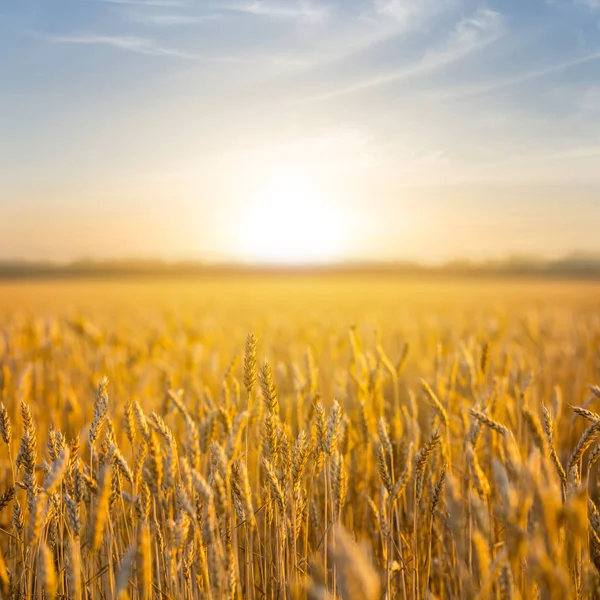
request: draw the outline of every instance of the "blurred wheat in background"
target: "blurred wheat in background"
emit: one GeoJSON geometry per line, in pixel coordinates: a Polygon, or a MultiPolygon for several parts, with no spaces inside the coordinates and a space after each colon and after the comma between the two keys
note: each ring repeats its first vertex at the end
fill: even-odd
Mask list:
{"type": "Polygon", "coordinates": [[[72,313],[64,306],[81,292],[81,284],[6,284],[1,307],[3,338],[0,347],[0,520],[0,590],[6,598],[343,598],[596,598],[600,588],[600,524],[598,477],[600,421],[598,380],[600,328],[595,283],[403,283],[369,279],[361,282],[230,282],[174,285],[93,283],[85,288],[90,299],[84,312],[72,313]],[[180,303],[168,304],[174,288],[180,303]]]}

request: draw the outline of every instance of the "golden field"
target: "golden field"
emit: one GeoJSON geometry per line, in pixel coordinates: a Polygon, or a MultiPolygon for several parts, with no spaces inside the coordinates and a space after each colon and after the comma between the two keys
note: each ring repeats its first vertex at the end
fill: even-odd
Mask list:
{"type": "Polygon", "coordinates": [[[212,598],[333,598],[373,600],[387,598],[600,598],[600,525],[598,475],[600,449],[600,325],[600,284],[535,280],[400,279],[389,277],[255,277],[232,278],[0,283],[0,595],[9,598],[212,598]]]}

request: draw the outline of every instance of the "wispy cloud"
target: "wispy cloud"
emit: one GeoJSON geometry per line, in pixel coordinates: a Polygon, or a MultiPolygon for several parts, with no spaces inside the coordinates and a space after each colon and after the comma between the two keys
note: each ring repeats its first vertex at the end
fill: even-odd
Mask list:
{"type": "Polygon", "coordinates": [[[172,57],[189,61],[233,63],[262,63],[283,66],[290,68],[306,67],[308,63],[283,55],[248,54],[243,56],[202,55],[161,45],[152,40],[140,37],[86,34],[84,35],[50,36],[40,36],[48,42],[66,44],[95,45],[104,45],[122,50],[150,56],[172,57]]]}
{"type": "Polygon", "coordinates": [[[578,105],[579,113],[583,115],[589,115],[591,112],[597,115],[600,111],[600,86],[596,85],[589,88],[581,93],[579,98],[578,105]]]}
{"type": "Polygon", "coordinates": [[[595,10],[600,10],[600,0],[576,0],[574,1],[578,4],[583,5],[595,10]]]}
{"type": "Polygon", "coordinates": [[[472,166],[470,170],[470,181],[487,182],[506,181],[506,174],[510,173],[511,183],[545,183],[600,184],[600,174],[596,167],[600,153],[600,144],[596,143],[588,144],[583,143],[573,145],[560,149],[547,149],[531,150],[526,153],[515,153],[506,157],[472,166]]]}
{"type": "Polygon", "coordinates": [[[222,17],[222,13],[217,13],[198,15],[175,14],[153,13],[149,13],[145,12],[132,12],[124,15],[125,19],[132,22],[152,26],[174,26],[200,24],[217,20],[222,17]]]}
{"type": "Polygon", "coordinates": [[[473,16],[463,19],[457,23],[449,36],[441,46],[426,53],[414,64],[398,68],[382,74],[374,76],[311,98],[306,100],[317,100],[326,99],[384,85],[437,70],[460,60],[498,40],[504,33],[505,25],[503,16],[498,12],[486,8],[482,8],[477,10],[473,16]]]}
{"type": "Polygon", "coordinates": [[[436,98],[441,99],[453,99],[471,97],[488,94],[499,90],[531,81],[537,79],[581,65],[595,61],[600,60],[600,51],[596,51],[585,55],[544,67],[524,72],[511,77],[477,85],[453,90],[449,90],[436,93],[436,98]]]}
{"type": "Polygon", "coordinates": [[[183,50],[166,47],[146,38],[123,36],[113,36],[103,35],[87,34],[85,35],[53,36],[51,37],[45,36],[46,40],[56,43],[92,45],[101,45],[108,46],[123,50],[145,55],[171,57],[188,60],[211,61],[230,61],[239,62],[239,59],[232,57],[217,57],[207,56],[191,53],[183,50]]]}
{"type": "Polygon", "coordinates": [[[123,5],[153,7],[184,7],[189,6],[189,3],[182,0],[87,0],[88,2],[123,5]]]}
{"type": "Polygon", "coordinates": [[[313,22],[323,21],[331,12],[331,7],[323,2],[318,3],[311,0],[296,0],[272,1],[259,1],[224,4],[222,9],[231,11],[240,12],[257,16],[276,19],[295,19],[313,22]]]}
{"type": "Polygon", "coordinates": [[[392,17],[397,23],[406,24],[422,17],[427,17],[433,13],[440,13],[457,3],[457,0],[374,0],[374,8],[376,13],[387,18],[392,17]]]}
{"type": "Polygon", "coordinates": [[[330,20],[333,24],[331,31],[323,40],[323,50],[317,61],[319,65],[333,64],[368,52],[409,32],[423,27],[432,20],[456,7],[462,0],[363,0],[357,3],[358,18],[347,21],[338,18],[340,13],[334,15],[330,20]]]}

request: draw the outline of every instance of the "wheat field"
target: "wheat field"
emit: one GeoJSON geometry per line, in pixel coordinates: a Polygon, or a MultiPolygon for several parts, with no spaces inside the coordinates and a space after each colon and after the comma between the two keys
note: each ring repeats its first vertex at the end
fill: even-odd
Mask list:
{"type": "Polygon", "coordinates": [[[1,283],[0,294],[0,593],[4,598],[279,599],[600,598],[600,524],[598,474],[600,447],[600,285],[588,282],[407,280],[364,276],[326,279],[302,277],[183,280],[1,283]]]}

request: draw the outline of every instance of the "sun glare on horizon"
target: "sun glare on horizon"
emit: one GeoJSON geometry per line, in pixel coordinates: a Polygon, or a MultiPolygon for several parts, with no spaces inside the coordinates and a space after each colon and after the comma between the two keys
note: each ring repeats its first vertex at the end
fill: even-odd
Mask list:
{"type": "Polygon", "coordinates": [[[343,256],[345,234],[342,215],[336,211],[331,199],[316,181],[298,169],[284,169],[275,173],[252,195],[245,211],[241,229],[240,249],[246,262],[265,264],[285,265],[320,264],[339,261],[343,256]]]}

